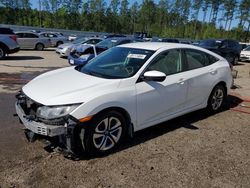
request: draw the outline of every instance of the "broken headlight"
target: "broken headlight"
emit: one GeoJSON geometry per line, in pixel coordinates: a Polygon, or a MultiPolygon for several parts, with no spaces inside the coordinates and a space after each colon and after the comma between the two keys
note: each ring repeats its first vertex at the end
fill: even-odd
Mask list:
{"type": "Polygon", "coordinates": [[[50,107],[48,106],[43,106],[38,108],[36,114],[38,118],[47,119],[49,120],[58,118],[63,117],[67,115],[77,108],[79,105],[78,103],[77,105],[73,105],[59,106],[50,107]]]}

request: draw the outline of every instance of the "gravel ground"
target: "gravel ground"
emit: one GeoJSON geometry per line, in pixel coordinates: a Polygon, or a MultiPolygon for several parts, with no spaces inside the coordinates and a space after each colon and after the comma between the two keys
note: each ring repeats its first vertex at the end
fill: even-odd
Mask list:
{"type": "Polygon", "coordinates": [[[240,98],[250,98],[250,63],[241,63],[234,68],[238,71],[238,77],[235,81],[235,88],[229,97],[228,102],[223,111],[212,116],[207,115],[205,111],[201,110],[172,120],[136,133],[134,140],[128,140],[115,152],[106,157],[87,159],[83,159],[79,161],[73,161],[65,158],[57,152],[50,153],[43,149],[44,145],[40,142],[31,143],[27,142],[17,118],[12,116],[15,112],[14,106],[15,94],[22,85],[37,75],[45,71],[68,66],[67,60],[59,58],[52,49],[43,52],[31,51],[21,51],[0,62],[0,104],[1,108],[0,119],[0,188],[11,187],[29,188],[60,187],[84,188],[89,187],[199,187],[207,188],[214,187],[223,187],[227,188],[234,187],[250,187],[250,115],[234,110],[242,110],[250,112],[250,110],[239,106],[240,98]]]}

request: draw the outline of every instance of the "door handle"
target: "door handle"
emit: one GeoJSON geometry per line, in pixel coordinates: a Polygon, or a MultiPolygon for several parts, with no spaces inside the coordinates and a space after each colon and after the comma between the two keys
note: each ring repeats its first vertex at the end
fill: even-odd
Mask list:
{"type": "Polygon", "coordinates": [[[184,84],[185,80],[184,78],[180,78],[177,83],[180,84],[184,84]]]}
{"type": "Polygon", "coordinates": [[[218,71],[214,69],[211,69],[209,70],[210,74],[214,75],[217,74],[218,71]]]}

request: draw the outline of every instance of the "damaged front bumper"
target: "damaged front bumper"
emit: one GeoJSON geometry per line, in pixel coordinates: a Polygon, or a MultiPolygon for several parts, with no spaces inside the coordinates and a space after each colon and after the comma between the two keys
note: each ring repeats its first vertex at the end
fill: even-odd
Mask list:
{"type": "Polygon", "coordinates": [[[21,121],[25,127],[27,129],[39,135],[41,135],[51,137],[62,135],[67,133],[67,125],[65,122],[65,125],[57,125],[59,126],[52,125],[48,125],[41,122],[37,122],[30,119],[28,117],[24,112],[22,108],[21,109],[21,105],[16,102],[15,106],[16,110],[16,112],[21,121]]]}
{"type": "Polygon", "coordinates": [[[66,157],[75,158],[81,155],[84,149],[79,142],[79,130],[84,128],[83,123],[81,123],[76,119],[70,116],[66,116],[55,124],[55,122],[50,122],[42,121],[37,118],[35,114],[36,109],[41,105],[33,101],[23,94],[19,93],[16,97],[17,97],[17,101],[15,104],[16,114],[23,125],[24,125],[25,129],[24,133],[29,141],[32,142],[36,140],[41,138],[44,140],[49,141],[54,148],[60,148],[60,149],[66,157]]]}

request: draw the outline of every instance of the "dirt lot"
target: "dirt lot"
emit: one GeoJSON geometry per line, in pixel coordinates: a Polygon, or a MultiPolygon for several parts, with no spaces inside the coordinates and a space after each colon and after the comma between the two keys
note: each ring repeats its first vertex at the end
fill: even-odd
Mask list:
{"type": "Polygon", "coordinates": [[[0,188],[11,187],[29,188],[60,187],[146,187],[223,187],[227,188],[234,187],[250,187],[250,114],[234,111],[238,109],[250,112],[250,109],[237,106],[241,102],[239,98],[232,96],[241,94],[242,98],[250,98],[250,63],[242,63],[234,68],[239,71],[238,77],[235,81],[235,88],[229,97],[228,103],[222,112],[212,116],[207,115],[203,110],[183,116],[137,133],[134,139],[124,143],[118,151],[106,157],[74,161],[64,158],[61,154],[54,152],[50,153],[44,150],[42,142],[28,143],[23,133],[22,127],[17,118],[13,116],[14,112],[15,92],[24,84],[33,77],[45,71],[61,67],[68,66],[67,60],[59,58],[52,49],[44,52],[30,51],[21,51],[0,62],[0,105],[1,109],[0,118],[0,188]],[[232,109],[229,107],[237,107],[232,109]]]}

